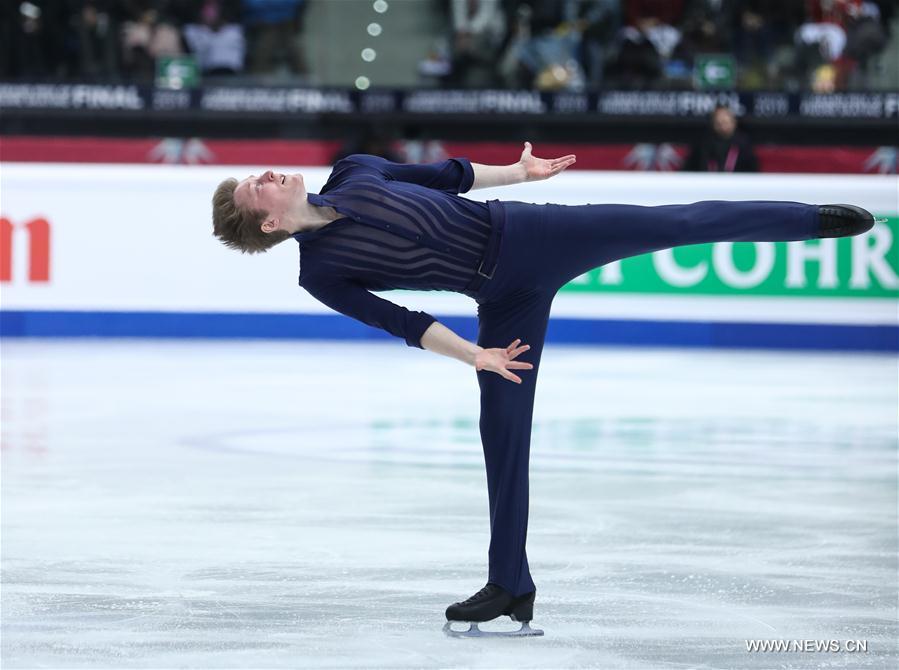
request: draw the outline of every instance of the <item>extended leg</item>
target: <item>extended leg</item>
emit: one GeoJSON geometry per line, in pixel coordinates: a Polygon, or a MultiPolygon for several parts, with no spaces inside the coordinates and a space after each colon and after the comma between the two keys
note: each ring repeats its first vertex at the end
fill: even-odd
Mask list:
{"type": "Polygon", "coordinates": [[[691,204],[648,207],[632,205],[583,205],[579,206],[547,205],[546,259],[555,276],[555,284],[559,286],[592,269],[619,259],[673,247],[702,243],[732,241],[789,241],[816,238],[818,223],[817,206],[793,202],[769,201],[704,201],[691,204]]]}

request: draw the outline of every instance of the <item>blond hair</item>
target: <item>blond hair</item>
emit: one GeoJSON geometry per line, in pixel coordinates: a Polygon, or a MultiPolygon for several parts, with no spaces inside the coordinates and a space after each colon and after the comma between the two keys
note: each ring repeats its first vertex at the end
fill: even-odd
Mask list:
{"type": "Polygon", "coordinates": [[[239,250],[244,253],[262,253],[290,237],[290,233],[280,230],[269,233],[262,231],[261,226],[267,215],[266,211],[240,208],[234,201],[234,192],[239,182],[232,177],[221,182],[216,189],[212,198],[213,234],[227,247],[239,250]]]}

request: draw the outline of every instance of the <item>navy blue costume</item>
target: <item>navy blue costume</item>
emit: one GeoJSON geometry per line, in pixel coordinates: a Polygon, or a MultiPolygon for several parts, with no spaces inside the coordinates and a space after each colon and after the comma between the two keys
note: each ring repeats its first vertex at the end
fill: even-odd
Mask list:
{"type": "Polygon", "coordinates": [[[401,165],[370,155],[353,155],[339,161],[319,194],[307,194],[310,204],[333,207],[342,217],[318,229],[293,235],[300,244],[300,285],[323,303],[344,314],[403,338],[409,346],[421,347],[421,335],[437,319],[424,312],[408,310],[370,293],[390,289],[449,290],[469,295],[478,303],[478,345],[485,348],[506,348],[516,337],[531,348],[516,359],[533,363],[533,370],[516,370],[523,383],[515,384],[492,371],[477,372],[481,396],[479,429],[486,463],[491,530],[488,579],[516,596],[534,591],[525,549],[528,518],[528,464],[535,389],[550,309],[554,296],[562,286],[587,271],[622,258],[683,245],[723,241],[791,241],[817,238],[818,214],[816,205],[776,201],[706,201],[685,205],[646,206],[624,205],[540,205],[514,201],[475,202],[457,195],[470,190],[475,177],[469,160],[457,157],[433,164],[401,165]]]}

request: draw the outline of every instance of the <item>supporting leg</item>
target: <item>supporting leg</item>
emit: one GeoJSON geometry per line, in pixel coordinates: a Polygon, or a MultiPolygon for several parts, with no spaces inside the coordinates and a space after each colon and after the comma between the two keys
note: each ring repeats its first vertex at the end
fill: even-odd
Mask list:
{"type": "Polygon", "coordinates": [[[477,372],[481,395],[480,431],[486,464],[491,528],[488,581],[500,585],[515,597],[536,590],[530,574],[525,548],[528,519],[528,467],[533,408],[539,366],[553,295],[542,291],[534,290],[498,302],[481,304],[478,309],[479,323],[478,344],[485,348],[506,347],[517,337],[531,348],[517,359],[533,363],[533,369],[516,371],[523,383],[517,384],[489,371],[477,372]]]}

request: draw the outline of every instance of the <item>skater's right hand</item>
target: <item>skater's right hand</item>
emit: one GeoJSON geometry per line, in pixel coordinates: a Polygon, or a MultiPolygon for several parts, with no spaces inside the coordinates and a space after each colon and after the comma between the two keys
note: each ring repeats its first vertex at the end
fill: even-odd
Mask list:
{"type": "Polygon", "coordinates": [[[518,346],[521,338],[514,340],[507,348],[483,348],[476,354],[475,365],[477,371],[485,370],[494,372],[513,382],[520,384],[522,380],[509,370],[514,369],[533,369],[533,364],[525,362],[513,360],[520,354],[529,349],[529,345],[518,346]]]}
{"type": "Polygon", "coordinates": [[[532,146],[530,142],[526,142],[518,164],[524,172],[524,181],[529,181],[544,180],[554,176],[576,162],[576,156],[572,154],[553,159],[543,159],[532,156],[532,146]]]}

